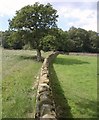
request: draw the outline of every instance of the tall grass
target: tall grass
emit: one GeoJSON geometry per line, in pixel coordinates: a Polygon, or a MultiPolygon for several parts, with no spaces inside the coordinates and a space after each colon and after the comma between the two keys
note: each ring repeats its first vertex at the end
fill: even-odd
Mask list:
{"type": "Polygon", "coordinates": [[[33,117],[34,113],[35,99],[35,95],[36,91],[33,87],[35,82],[36,82],[36,77],[38,73],[42,63],[38,62],[36,62],[35,57],[32,57],[35,55],[35,51],[31,51],[27,50],[28,51],[20,50],[3,50],[2,65],[3,63],[3,71],[2,88],[2,117],[5,118],[29,118],[33,117]]]}

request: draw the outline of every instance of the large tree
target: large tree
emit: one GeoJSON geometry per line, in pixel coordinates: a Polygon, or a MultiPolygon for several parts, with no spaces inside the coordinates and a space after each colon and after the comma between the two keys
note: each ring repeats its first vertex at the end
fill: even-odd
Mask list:
{"type": "Polygon", "coordinates": [[[14,30],[15,31],[22,31],[23,33],[22,37],[23,37],[28,33],[29,33],[28,36],[28,40],[27,38],[28,43],[30,43],[33,48],[37,50],[37,60],[40,61],[41,59],[41,54],[42,46],[41,44],[43,39],[42,38],[47,35],[47,34],[49,30],[50,29],[55,28],[57,27],[56,23],[58,15],[57,14],[57,10],[53,9],[52,5],[49,3],[45,5],[41,4],[40,4],[36,2],[34,5],[29,5],[24,7],[18,11],[17,10],[16,14],[13,19],[9,21],[10,29],[14,30]],[[31,39],[32,36],[32,41],[31,39]],[[29,38],[30,36],[30,40],[29,38]]]}

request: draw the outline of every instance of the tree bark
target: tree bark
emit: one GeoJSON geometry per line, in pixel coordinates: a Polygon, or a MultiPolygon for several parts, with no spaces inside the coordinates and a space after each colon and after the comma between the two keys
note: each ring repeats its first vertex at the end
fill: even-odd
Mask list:
{"type": "Polygon", "coordinates": [[[38,48],[37,51],[37,61],[41,61],[42,60],[41,56],[41,52],[38,48]]]}

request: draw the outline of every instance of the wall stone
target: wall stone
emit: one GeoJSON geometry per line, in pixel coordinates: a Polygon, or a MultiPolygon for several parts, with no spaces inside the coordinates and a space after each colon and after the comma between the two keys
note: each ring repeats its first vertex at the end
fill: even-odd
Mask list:
{"type": "Polygon", "coordinates": [[[35,119],[40,120],[44,119],[43,120],[45,119],[43,118],[47,118],[47,120],[56,120],[55,106],[52,94],[51,86],[49,84],[50,80],[49,82],[49,66],[50,64],[53,60],[59,53],[60,52],[55,52],[51,54],[47,57],[45,59],[42,65],[39,77],[37,92],[36,101],[36,108],[35,119]]]}

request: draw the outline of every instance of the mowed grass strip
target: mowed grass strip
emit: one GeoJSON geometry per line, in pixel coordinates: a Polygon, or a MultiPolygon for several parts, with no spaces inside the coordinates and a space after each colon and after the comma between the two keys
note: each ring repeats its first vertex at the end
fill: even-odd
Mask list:
{"type": "Polygon", "coordinates": [[[59,55],[55,60],[53,66],[51,66],[50,71],[51,71],[51,75],[53,94],[55,100],[57,113],[58,117],[63,117],[82,118],[93,118],[97,117],[97,57],[93,56],[83,56],[63,55],[59,55]]]}
{"type": "Polygon", "coordinates": [[[22,50],[3,50],[3,57],[2,61],[3,65],[3,71],[2,88],[2,117],[5,118],[29,118],[33,117],[35,104],[35,95],[36,91],[37,90],[33,89],[34,84],[36,81],[36,76],[37,76],[39,71],[42,64],[42,63],[36,61],[33,56],[35,55],[35,51],[31,51],[27,50],[26,51],[22,50]]]}

